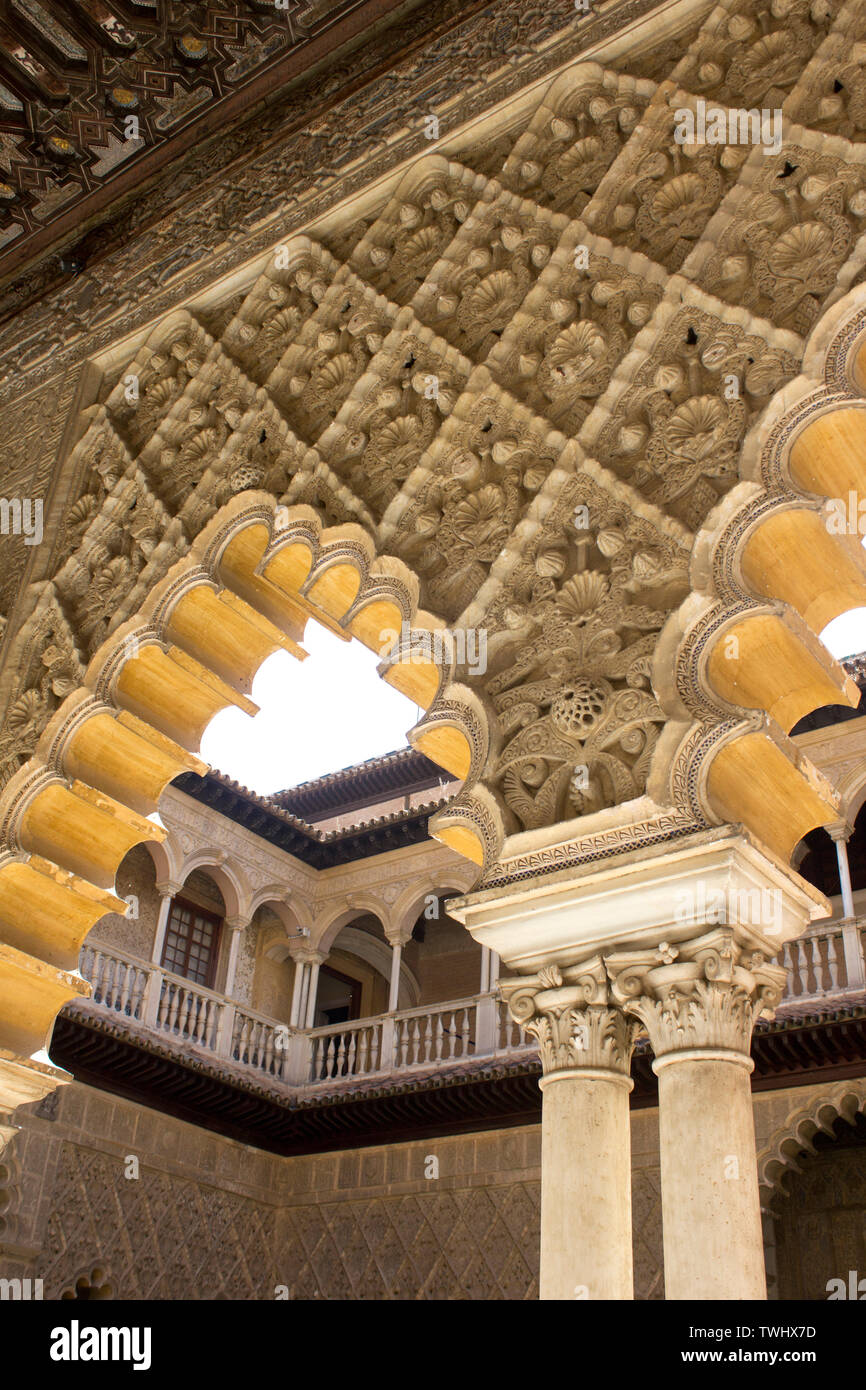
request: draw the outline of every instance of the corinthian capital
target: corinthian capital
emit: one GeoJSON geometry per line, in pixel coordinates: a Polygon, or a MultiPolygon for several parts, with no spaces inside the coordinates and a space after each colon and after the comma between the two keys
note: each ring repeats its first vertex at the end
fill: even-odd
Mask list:
{"type": "Polygon", "coordinates": [[[602,960],[598,956],[580,966],[546,967],[535,975],[500,981],[500,988],[508,1003],[512,1018],[538,1040],[544,1074],[581,1069],[612,1071],[628,1077],[636,1027],[617,1006],[610,1007],[608,981],[602,960]]]}
{"type": "Polygon", "coordinates": [[[764,954],[751,948],[735,927],[723,927],[674,946],[663,942],[654,950],[617,953],[605,958],[605,966],[612,982],[612,995],[626,1011],[645,1025],[656,1057],[682,1050],[723,1050],[748,1055],[754,1021],[760,1014],[773,1010],[787,982],[785,969],[768,963],[764,954]]]}

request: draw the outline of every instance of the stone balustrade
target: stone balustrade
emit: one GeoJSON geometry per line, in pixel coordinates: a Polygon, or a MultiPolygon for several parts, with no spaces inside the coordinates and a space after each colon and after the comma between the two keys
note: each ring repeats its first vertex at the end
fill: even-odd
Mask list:
{"type": "MultiPolygon", "coordinates": [[[[538,1044],[511,1016],[507,1006],[495,992],[309,1030],[297,1030],[157,966],[96,945],[84,945],[79,968],[94,990],[86,1009],[94,1007],[155,1034],[286,1085],[312,1087],[356,1082],[366,1078],[464,1065],[477,1056],[504,1057],[531,1054],[538,1044]]],[[[776,1012],[784,1017],[810,1012],[822,1004],[843,1003],[866,993],[864,962],[866,917],[850,921],[832,921],[786,944],[778,959],[788,972],[788,985],[776,1012]]]]}

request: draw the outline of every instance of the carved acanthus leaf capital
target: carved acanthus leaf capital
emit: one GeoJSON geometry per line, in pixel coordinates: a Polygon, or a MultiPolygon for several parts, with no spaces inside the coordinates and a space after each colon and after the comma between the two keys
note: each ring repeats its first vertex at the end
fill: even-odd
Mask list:
{"type": "Polygon", "coordinates": [[[554,965],[542,968],[537,975],[500,981],[500,988],[509,1005],[512,1018],[538,1040],[544,1074],[577,1069],[609,1070],[628,1076],[636,1027],[618,1007],[610,1007],[608,981],[602,960],[598,956],[578,966],[561,967],[554,965]]]}
{"type": "Polygon", "coordinates": [[[748,1055],[754,1019],[776,1006],[786,983],[785,969],[768,963],[763,953],[752,950],[733,927],[723,927],[692,940],[674,945],[664,942],[656,949],[639,952],[620,952],[605,958],[613,999],[646,1027],[656,1057],[675,1051],[698,1049],[725,1050],[748,1055]]]}

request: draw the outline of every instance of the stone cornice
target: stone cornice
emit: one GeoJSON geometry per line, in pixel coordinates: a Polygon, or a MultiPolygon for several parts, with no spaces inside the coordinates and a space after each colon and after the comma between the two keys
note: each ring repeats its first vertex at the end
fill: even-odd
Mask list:
{"type": "Polygon", "coordinates": [[[639,847],[605,861],[500,888],[487,888],[451,904],[449,911],[466,925],[476,940],[496,951],[512,968],[529,973],[547,965],[572,965],[616,949],[656,947],[661,939],[677,943],[693,937],[701,926],[738,923],[754,949],[772,955],[811,920],[829,912],[824,896],[764,851],[742,830],[720,827],[696,832],[675,847],[664,844],[646,850],[639,847]]]}

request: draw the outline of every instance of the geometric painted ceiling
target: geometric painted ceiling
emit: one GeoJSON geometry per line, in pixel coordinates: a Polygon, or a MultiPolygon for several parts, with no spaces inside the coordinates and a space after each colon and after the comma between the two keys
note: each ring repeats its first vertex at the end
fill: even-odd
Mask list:
{"type": "Polygon", "coordinates": [[[398,6],[395,0],[219,0],[215,3],[183,4],[173,0],[4,0],[0,7],[0,280],[57,243],[78,237],[120,198],[133,196],[183,151],[221,133],[325,57],[344,51],[398,6]]]}

